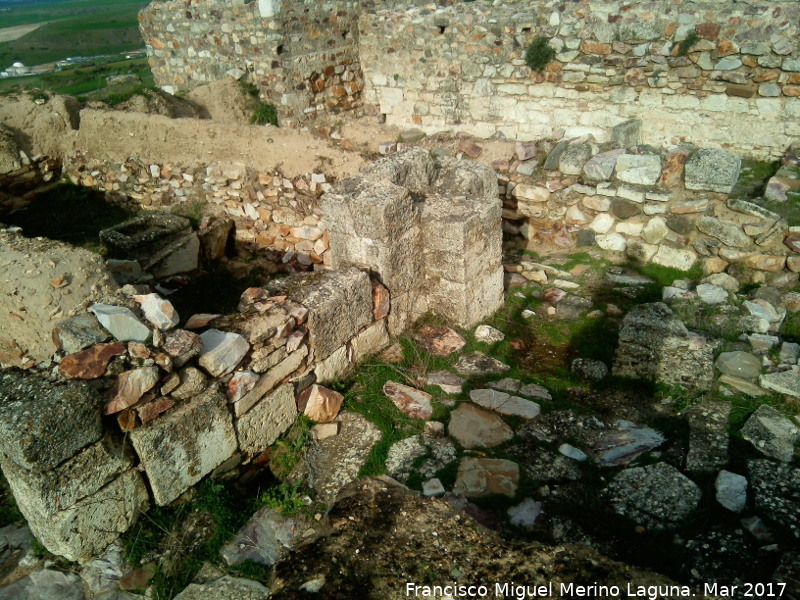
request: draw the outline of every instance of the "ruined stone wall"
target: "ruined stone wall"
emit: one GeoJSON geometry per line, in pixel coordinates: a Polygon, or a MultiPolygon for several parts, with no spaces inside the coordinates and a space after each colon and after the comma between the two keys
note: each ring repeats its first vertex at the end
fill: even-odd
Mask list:
{"type": "Polygon", "coordinates": [[[109,201],[147,210],[176,210],[180,213],[209,212],[203,205],[216,205],[219,214],[233,220],[235,241],[245,247],[275,250],[282,253],[284,262],[295,261],[302,265],[331,264],[327,231],[323,219],[319,196],[332,187],[324,173],[315,173],[289,178],[278,172],[263,172],[240,165],[223,166],[216,164],[188,166],[175,163],[148,163],[134,157],[121,161],[91,157],[82,151],[65,157],[64,174],[74,183],[104,192],[109,201]]]}
{"type": "Polygon", "coordinates": [[[243,77],[259,86],[263,99],[278,106],[280,123],[285,126],[302,125],[317,115],[355,109],[362,105],[363,82],[357,56],[359,3],[340,0],[321,3],[309,1],[282,2],[272,17],[262,18],[257,1],[249,3],[208,0],[188,6],[180,0],[150,3],[140,14],[140,26],[147,48],[151,67],[158,85],[170,92],[180,92],[231,75],[237,78],[243,77]]]}
{"type": "Polygon", "coordinates": [[[684,138],[698,144],[732,148],[761,156],[780,157],[800,130],[800,47],[797,43],[800,7],[797,3],[756,0],[746,2],[659,2],[631,3],[616,1],[569,3],[540,2],[493,5],[460,2],[446,8],[397,6],[363,13],[360,22],[360,58],[366,82],[365,100],[395,126],[415,125],[427,132],[450,128],[485,137],[501,132],[507,137],[526,140],[549,136],[562,129],[569,135],[594,134],[598,141],[605,141],[606,129],[634,116],[643,119],[642,141],[659,146],[684,138]],[[557,54],[541,73],[532,73],[523,60],[527,45],[537,36],[546,36],[557,54]]]}

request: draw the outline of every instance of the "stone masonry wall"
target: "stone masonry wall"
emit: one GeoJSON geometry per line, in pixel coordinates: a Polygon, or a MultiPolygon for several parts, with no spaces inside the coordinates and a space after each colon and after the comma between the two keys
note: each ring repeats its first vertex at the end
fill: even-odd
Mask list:
{"type": "Polygon", "coordinates": [[[282,253],[284,262],[295,260],[302,265],[331,264],[327,231],[323,219],[319,196],[332,187],[324,173],[313,173],[288,179],[278,172],[262,172],[239,165],[186,166],[176,163],[148,163],[134,157],[122,162],[107,159],[91,158],[81,151],[64,158],[64,174],[74,183],[104,192],[109,201],[149,210],[173,209],[180,203],[190,206],[196,203],[216,205],[223,214],[233,220],[235,241],[246,247],[275,250],[282,253]]]}
{"type": "Polygon", "coordinates": [[[231,75],[237,78],[244,77],[258,85],[265,100],[278,106],[280,123],[285,126],[302,125],[317,115],[360,108],[362,101],[363,81],[357,55],[359,3],[342,0],[323,2],[303,1],[281,3],[274,16],[262,18],[257,1],[250,3],[208,0],[188,6],[181,0],[152,3],[140,13],[140,27],[147,46],[151,67],[158,85],[170,92],[179,92],[231,75]]]}
{"type": "Polygon", "coordinates": [[[800,133],[800,48],[797,42],[800,8],[797,3],[754,0],[743,2],[643,2],[599,1],[575,3],[548,2],[495,4],[459,3],[444,8],[395,6],[363,13],[360,22],[360,58],[366,82],[365,102],[386,116],[387,123],[402,126],[414,125],[427,132],[450,128],[485,137],[502,132],[506,137],[527,140],[549,136],[563,128],[569,137],[590,133],[603,142],[608,128],[630,118],[643,119],[642,142],[660,146],[683,139],[699,144],[732,148],[765,157],[779,157],[800,133]],[[558,54],[540,73],[532,73],[523,60],[527,45],[537,36],[546,36],[558,54]]]}

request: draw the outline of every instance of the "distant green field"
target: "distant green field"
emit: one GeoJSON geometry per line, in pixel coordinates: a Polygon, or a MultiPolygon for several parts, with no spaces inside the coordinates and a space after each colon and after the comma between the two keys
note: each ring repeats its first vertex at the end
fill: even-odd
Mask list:
{"type": "Polygon", "coordinates": [[[0,80],[0,93],[22,90],[38,89],[60,94],[64,94],[76,96],[95,96],[101,99],[110,91],[106,89],[106,78],[110,76],[130,74],[138,76],[141,80],[141,84],[133,86],[123,86],[127,88],[145,88],[153,86],[153,77],[146,59],[124,60],[114,59],[98,60],[95,64],[80,65],[68,70],[40,75],[0,80]]]}
{"type": "Polygon", "coordinates": [[[0,69],[6,68],[18,60],[29,66],[52,62],[72,56],[87,56],[118,53],[143,47],[144,43],[139,33],[137,17],[139,10],[149,2],[143,0],[67,0],[44,4],[23,2],[7,4],[0,1],[0,8],[13,7],[9,13],[0,14],[0,28],[33,23],[48,22],[44,26],[16,40],[0,44],[0,69]]]}

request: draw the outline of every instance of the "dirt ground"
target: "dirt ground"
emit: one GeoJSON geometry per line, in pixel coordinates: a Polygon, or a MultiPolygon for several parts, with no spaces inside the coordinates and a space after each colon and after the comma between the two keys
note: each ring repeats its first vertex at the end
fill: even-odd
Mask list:
{"type": "Polygon", "coordinates": [[[34,24],[30,24],[4,28],[0,28],[0,43],[12,41],[18,39],[27,34],[37,29],[47,23],[38,23],[34,24]]]}

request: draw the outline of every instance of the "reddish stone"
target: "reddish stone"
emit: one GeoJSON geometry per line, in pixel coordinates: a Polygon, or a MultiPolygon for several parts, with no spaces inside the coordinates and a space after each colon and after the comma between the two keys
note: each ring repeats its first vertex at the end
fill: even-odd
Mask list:
{"type": "Polygon", "coordinates": [[[123,411],[117,415],[117,420],[121,430],[125,432],[131,431],[136,428],[137,422],[137,415],[135,411],[129,409],[123,411]]]}
{"type": "Polygon", "coordinates": [[[784,240],[784,244],[790,249],[795,252],[800,253],[800,233],[790,233],[784,240]]]}
{"type": "Polygon", "coordinates": [[[133,358],[145,359],[150,358],[151,354],[150,350],[148,349],[146,345],[138,342],[128,342],[128,354],[133,358]]]}
{"type": "Polygon", "coordinates": [[[300,394],[297,400],[297,405],[298,411],[302,412],[309,418],[318,423],[328,423],[333,421],[338,415],[344,400],[343,395],[333,390],[315,384],[300,394]]]}
{"type": "Polygon", "coordinates": [[[170,409],[175,405],[175,401],[173,399],[165,397],[161,397],[135,408],[142,423],[144,425],[170,409]]]}
{"type": "Polygon", "coordinates": [[[145,367],[125,372],[119,375],[114,384],[107,394],[109,400],[103,413],[109,415],[131,407],[139,401],[145,393],[154,387],[158,381],[159,377],[158,367],[145,367]]]}
{"type": "Polygon", "coordinates": [[[747,85],[729,84],[726,89],[726,94],[730,96],[747,98],[751,98],[755,95],[756,91],[755,87],[747,85]]]}
{"type": "Polygon", "coordinates": [[[688,154],[683,152],[674,152],[667,155],[665,163],[659,182],[662,185],[669,188],[675,187],[681,184],[681,179],[684,171],[684,167],[688,160],[688,154]]]}
{"type": "MultiPolygon", "coordinates": [[[[256,287],[252,287],[247,289],[242,293],[238,307],[239,312],[245,312],[249,307],[257,302],[261,302],[267,300],[269,297],[269,292],[262,288],[256,287]]],[[[288,235],[291,231],[285,231],[287,232],[281,235],[288,235]]]]}
{"type": "Polygon", "coordinates": [[[167,354],[163,353],[157,353],[154,357],[155,363],[163,370],[168,373],[172,372],[173,364],[172,360],[167,354]]]}
{"type": "Polygon", "coordinates": [[[230,402],[234,403],[239,400],[253,388],[259,379],[259,375],[250,371],[239,371],[234,374],[227,386],[227,395],[230,402]]]}
{"type": "Polygon", "coordinates": [[[439,326],[429,326],[425,325],[414,336],[415,341],[425,350],[437,356],[447,356],[462,349],[467,342],[459,334],[449,327],[439,326]]]}
{"type": "Polygon", "coordinates": [[[727,56],[738,53],[738,48],[735,43],[729,40],[721,40],[718,44],[718,50],[719,56],[727,56]]]}
{"type": "Polygon", "coordinates": [[[216,314],[200,313],[202,314],[196,314],[191,316],[186,323],[185,327],[188,329],[198,329],[206,326],[213,320],[222,315],[216,314]]]}
{"type": "Polygon", "coordinates": [[[397,408],[410,417],[426,420],[431,418],[433,412],[431,402],[432,396],[421,390],[392,381],[387,381],[383,387],[383,392],[397,407],[397,408]]]}
{"type": "Polygon", "coordinates": [[[696,31],[699,37],[712,40],[716,40],[720,34],[721,28],[721,24],[709,23],[701,23],[696,26],[696,31]]]}
{"type": "Polygon", "coordinates": [[[391,300],[389,291],[386,287],[379,283],[373,281],[372,286],[373,310],[373,316],[376,321],[384,318],[389,314],[391,305],[391,300]]]}
{"type": "Polygon", "coordinates": [[[467,141],[462,141],[459,145],[459,151],[462,152],[471,158],[475,159],[479,157],[483,151],[483,148],[471,142],[467,141]]]}
{"type": "Polygon", "coordinates": [[[781,89],[784,95],[792,97],[796,97],[800,96],[800,86],[790,85],[786,85],[781,89]]]}
{"type": "Polygon", "coordinates": [[[589,40],[583,40],[580,45],[580,51],[586,54],[606,55],[610,54],[612,50],[612,46],[608,44],[596,42],[589,40]]]}
{"type": "Polygon", "coordinates": [[[108,344],[99,344],[82,351],[71,354],[63,358],[58,368],[59,374],[63,377],[70,379],[90,380],[100,377],[104,374],[112,358],[125,353],[125,346],[121,341],[108,344]]]}
{"type": "Polygon", "coordinates": [[[199,335],[189,331],[179,329],[171,331],[165,333],[162,348],[173,360],[175,367],[182,367],[190,359],[200,353],[202,349],[202,343],[199,335]]]}

